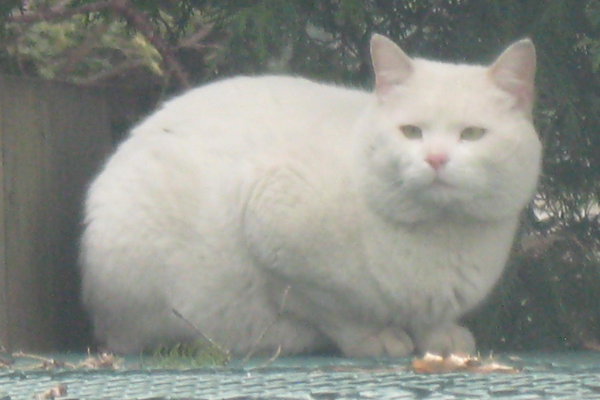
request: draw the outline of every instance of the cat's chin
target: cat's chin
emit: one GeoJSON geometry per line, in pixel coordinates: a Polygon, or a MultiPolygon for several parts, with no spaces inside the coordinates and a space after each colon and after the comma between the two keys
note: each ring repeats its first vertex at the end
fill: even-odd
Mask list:
{"type": "Polygon", "coordinates": [[[435,176],[426,182],[422,182],[417,192],[415,197],[419,199],[424,205],[428,204],[437,208],[445,208],[453,204],[460,203],[464,198],[464,189],[454,182],[439,176],[435,176]]]}

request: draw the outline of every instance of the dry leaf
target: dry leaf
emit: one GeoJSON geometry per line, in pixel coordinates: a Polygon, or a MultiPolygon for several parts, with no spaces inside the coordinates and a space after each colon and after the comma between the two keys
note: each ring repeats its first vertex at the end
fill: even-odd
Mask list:
{"type": "Polygon", "coordinates": [[[119,369],[121,366],[122,360],[113,354],[109,353],[101,353],[97,355],[92,355],[88,353],[88,357],[83,361],[77,365],[77,368],[100,369],[119,369]]]}
{"type": "Polygon", "coordinates": [[[584,348],[588,350],[596,351],[600,351],[600,342],[597,341],[593,339],[589,339],[591,340],[584,340],[583,345],[584,348]]]}
{"type": "Polygon", "coordinates": [[[62,397],[67,395],[67,386],[64,384],[60,384],[50,389],[49,389],[42,393],[36,395],[35,398],[37,400],[50,400],[54,399],[58,397],[62,397]]]}
{"type": "Polygon", "coordinates": [[[477,357],[452,354],[448,356],[444,357],[435,354],[427,353],[421,358],[415,358],[412,362],[412,370],[418,373],[428,373],[432,374],[439,373],[465,372],[482,373],[516,373],[520,371],[516,368],[498,363],[492,360],[483,361],[477,357]]]}

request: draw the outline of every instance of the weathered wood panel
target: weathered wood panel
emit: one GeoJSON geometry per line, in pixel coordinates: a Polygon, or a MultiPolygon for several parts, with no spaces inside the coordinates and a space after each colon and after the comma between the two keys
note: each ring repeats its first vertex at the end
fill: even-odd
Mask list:
{"type": "Polygon", "coordinates": [[[0,182],[2,191],[0,198],[0,296],[0,343],[8,348],[44,351],[68,347],[82,338],[86,325],[79,304],[78,295],[77,243],[80,230],[81,206],[86,185],[111,147],[108,107],[103,93],[89,89],[85,90],[67,85],[0,76],[0,182]]]}

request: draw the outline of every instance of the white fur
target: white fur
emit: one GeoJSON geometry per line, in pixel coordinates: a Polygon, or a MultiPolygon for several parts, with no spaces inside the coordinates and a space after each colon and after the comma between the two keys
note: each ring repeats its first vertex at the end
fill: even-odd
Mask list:
{"type": "Polygon", "coordinates": [[[535,189],[541,150],[521,88],[533,83],[515,65],[532,68],[533,49],[507,50],[491,68],[410,59],[390,41],[378,35],[371,40],[377,86],[374,94],[288,77],[233,78],[201,87],[173,100],[133,130],[91,185],[86,204],[86,226],[82,242],[83,298],[92,316],[97,338],[113,351],[132,352],[161,343],[193,339],[197,333],[171,311],[176,309],[205,334],[240,356],[253,349],[265,352],[281,347],[284,354],[315,351],[333,345],[349,356],[405,355],[413,351],[473,351],[473,336],[455,321],[482,301],[498,279],[505,264],[520,213],[535,189]],[[459,134],[465,126],[484,126],[489,132],[477,141],[460,141],[459,134]],[[448,155],[448,162],[438,173],[424,160],[432,151],[448,155]],[[409,123],[423,128],[423,139],[404,138],[398,127],[409,123]]]}

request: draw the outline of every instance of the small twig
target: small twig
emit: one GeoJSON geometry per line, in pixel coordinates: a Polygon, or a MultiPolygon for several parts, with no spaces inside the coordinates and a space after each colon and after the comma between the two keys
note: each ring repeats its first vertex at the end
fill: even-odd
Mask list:
{"type": "MultiPolygon", "coordinates": [[[[287,285],[282,294],[282,299],[277,313],[273,321],[264,328],[253,344],[249,351],[243,359],[243,362],[247,362],[257,350],[260,344],[269,330],[270,330],[279,319],[284,311],[285,305],[289,292],[291,288],[291,285],[287,285]]],[[[275,354],[280,355],[278,354],[281,350],[281,346],[279,346],[279,351],[275,354]]]]}
{"type": "Polygon", "coordinates": [[[122,360],[109,353],[101,353],[95,356],[91,354],[88,349],[88,358],[77,364],[61,361],[55,359],[49,358],[34,354],[25,353],[20,351],[12,354],[12,357],[16,359],[24,359],[37,361],[41,364],[27,367],[27,369],[37,370],[38,369],[46,369],[64,368],[76,370],[81,369],[99,369],[106,368],[119,369],[122,360]]]}
{"type": "Polygon", "coordinates": [[[279,345],[276,351],[273,355],[268,361],[268,364],[266,365],[273,363],[280,355],[282,350],[282,346],[280,345],[279,345]]]}
{"type": "Polygon", "coordinates": [[[269,366],[278,359],[280,355],[282,350],[282,346],[280,345],[279,345],[273,355],[267,360],[259,366],[256,368],[265,368],[269,366]]]}
{"type": "Polygon", "coordinates": [[[204,341],[222,353],[223,353],[228,359],[230,355],[228,350],[222,347],[217,343],[207,336],[196,326],[179,312],[179,311],[172,307],[173,314],[184,322],[204,341]]]}
{"type": "Polygon", "coordinates": [[[45,357],[33,354],[25,353],[20,351],[12,354],[12,356],[15,358],[29,359],[41,362],[41,365],[33,368],[36,369],[42,368],[44,369],[61,368],[68,368],[73,369],[77,367],[75,365],[67,362],[59,361],[55,359],[45,357]]]}

